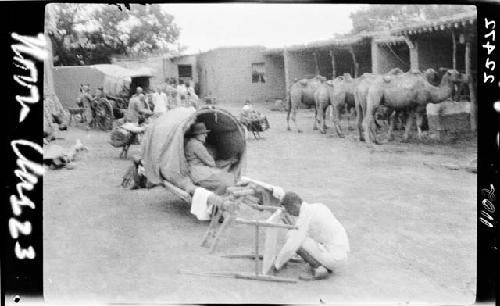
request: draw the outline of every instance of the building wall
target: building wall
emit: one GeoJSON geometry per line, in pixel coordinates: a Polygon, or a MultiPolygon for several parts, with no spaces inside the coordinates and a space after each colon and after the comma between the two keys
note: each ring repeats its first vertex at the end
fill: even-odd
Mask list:
{"type": "Polygon", "coordinates": [[[166,80],[168,78],[173,78],[177,79],[178,77],[178,73],[177,64],[173,61],[169,59],[165,58],[163,62],[164,72],[165,70],[164,80],[166,80]]]}
{"type": "Polygon", "coordinates": [[[170,71],[166,71],[172,69],[172,67],[167,65],[166,63],[168,60],[161,56],[157,56],[153,57],[144,58],[136,59],[113,59],[113,63],[122,67],[127,68],[132,70],[140,68],[149,68],[154,76],[150,80],[150,86],[155,87],[164,83],[166,77],[168,73],[172,73],[170,71]]]}
{"type": "Polygon", "coordinates": [[[292,51],[288,51],[288,67],[289,77],[290,83],[297,79],[307,78],[312,77],[316,75],[314,58],[312,52],[292,51]]]}
{"type": "Polygon", "coordinates": [[[335,68],[336,72],[336,76],[340,76],[344,74],[345,73],[349,73],[352,77],[354,74],[354,66],[350,52],[348,50],[339,48],[335,48],[334,50],[335,68]]]}
{"type": "MultiPolygon", "coordinates": [[[[451,33],[446,30],[422,34],[414,37],[416,49],[414,62],[418,62],[418,69],[423,70],[430,68],[432,68],[436,70],[442,67],[447,68],[453,68],[453,45],[451,33]]],[[[456,59],[456,69],[461,72],[465,72],[465,44],[462,44],[457,41],[456,47],[457,48],[456,59]]],[[[472,39],[471,49],[472,61],[471,66],[473,72],[477,70],[477,37],[474,35],[472,39]]],[[[458,30],[455,38],[458,40],[460,33],[458,30]]]]}
{"type": "Polygon", "coordinates": [[[198,79],[200,90],[200,96],[203,97],[210,96],[214,96],[218,91],[217,87],[216,89],[217,83],[214,78],[215,76],[215,68],[217,64],[217,53],[215,51],[202,53],[197,56],[197,71],[198,79]]]}
{"type": "Polygon", "coordinates": [[[373,72],[380,74],[386,73],[394,68],[399,68],[404,71],[408,71],[410,67],[409,50],[408,46],[404,43],[405,44],[391,45],[390,47],[384,44],[375,44],[375,48],[373,52],[376,52],[376,56],[372,58],[377,62],[373,66],[373,72]],[[392,48],[392,53],[390,48],[392,48]]]}
{"type": "Polygon", "coordinates": [[[368,44],[360,44],[362,45],[358,45],[353,48],[355,53],[356,59],[357,63],[358,61],[359,68],[358,72],[359,76],[363,74],[363,73],[372,72],[371,50],[371,46],[368,44]]]}
{"type": "Polygon", "coordinates": [[[325,77],[328,79],[332,79],[332,65],[331,58],[328,51],[321,51],[323,52],[318,52],[318,60],[320,72],[320,75],[325,77]]]}
{"type": "Polygon", "coordinates": [[[56,66],[53,71],[54,85],[55,92],[64,108],[68,108],[77,107],[77,99],[79,95],[80,84],[90,84],[92,93],[104,83],[104,74],[97,70],[87,66],[56,66]]]}
{"type": "Polygon", "coordinates": [[[255,103],[263,102],[269,99],[285,96],[284,89],[283,64],[279,57],[271,57],[262,55],[263,47],[230,47],[215,49],[198,55],[196,68],[200,89],[200,97],[211,96],[216,98],[218,102],[223,103],[238,104],[242,105],[247,99],[255,103]],[[265,83],[252,83],[252,63],[265,63],[265,83]]]}
{"type": "Polygon", "coordinates": [[[444,34],[426,35],[419,36],[416,41],[417,43],[417,48],[419,69],[422,71],[431,68],[437,70],[441,67],[451,68],[452,66],[453,51],[451,34],[444,32],[444,34]]]}
{"type": "Polygon", "coordinates": [[[284,61],[283,56],[265,56],[266,76],[266,99],[284,98],[286,95],[286,87],[284,73],[284,61]]]}
{"type": "Polygon", "coordinates": [[[192,69],[192,79],[195,83],[198,82],[198,78],[197,59],[196,55],[186,55],[184,56],[176,57],[175,59],[171,60],[168,61],[167,77],[173,77],[177,79],[179,78],[178,69],[178,65],[191,65],[192,69]]]}

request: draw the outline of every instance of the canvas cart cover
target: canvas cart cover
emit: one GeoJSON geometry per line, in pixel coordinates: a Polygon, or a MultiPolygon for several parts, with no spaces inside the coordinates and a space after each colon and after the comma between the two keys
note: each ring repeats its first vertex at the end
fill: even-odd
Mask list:
{"type": "Polygon", "coordinates": [[[244,132],[243,128],[236,118],[223,109],[212,107],[204,107],[197,111],[192,108],[180,107],[167,112],[155,120],[148,129],[143,139],[142,150],[142,159],[145,170],[145,175],[152,184],[160,184],[163,178],[185,191],[193,184],[189,177],[189,168],[184,154],[185,134],[194,122],[204,122],[207,128],[211,131],[207,138],[207,144],[216,147],[216,159],[227,159],[235,156],[240,160],[231,171],[235,176],[236,181],[241,175],[241,170],[244,165],[246,145],[244,132]]]}
{"type": "Polygon", "coordinates": [[[92,67],[100,71],[104,74],[104,78],[103,87],[105,92],[112,95],[118,95],[123,88],[129,88],[133,77],[152,77],[151,71],[147,68],[135,69],[133,70],[121,67],[121,66],[110,64],[100,64],[98,65],[93,65],[92,67]]]}

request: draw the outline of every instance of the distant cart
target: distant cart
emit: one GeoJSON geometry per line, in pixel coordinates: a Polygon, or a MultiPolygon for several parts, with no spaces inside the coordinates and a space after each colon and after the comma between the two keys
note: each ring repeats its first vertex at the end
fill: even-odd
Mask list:
{"type": "Polygon", "coordinates": [[[107,96],[113,103],[114,113],[118,119],[121,115],[120,109],[127,108],[130,96],[134,93],[137,87],[142,87],[146,92],[150,87],[150,80],[153,75],[149,68],[133,69],[129,69],[113,64],[98,64],[100,65],[82,66],[64,66],[54,67],[54,84],[56,93],[65,109],[78,109],[77,100],[81,84],[87,84],[91,87],[92,91],[102,86],[107,96]]]}

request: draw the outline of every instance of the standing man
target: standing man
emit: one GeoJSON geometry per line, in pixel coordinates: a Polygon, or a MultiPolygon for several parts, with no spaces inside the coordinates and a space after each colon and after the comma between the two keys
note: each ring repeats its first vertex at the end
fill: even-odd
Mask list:
{"type": "Polygon", "coordinates": [[[320,203],[309,204],[305,202],[294,192],[286,192],[280,204],[285,208],[285,214],[298,217],[295,224],[299,229],[289,231],[287,241],[274,261],[272,269],[275,272],[279,271],[291,257],[297,254],[305,260],[310,266],[313,275],[305,274],[298,277],[303,280],[316,280],[328,278],[330,273],[347,259],[347,255],[350,251],[348,239],[345,229],[335,217],[328,207],[320,203]]]}
{"type": "MultiPolygon", "coordinates": [[[[92,107],[92,101],[93,99],[90,93],[90,86],[87,84],[83,84],[80,89],[80,93],[78,98],[77,99],[79,106],[86,109],[83,115],[83,116],[88,123],[90,128],[91,128],[96,125],[95,124],[94,119],[95,115],[95,111],[92,107]]],[[[83,117],[82,120],[83,122],[83,117]]]]}
{"type": "Polygon", "coordinates": [[[167,111],[167,103],[168,105],[167,97],[165,93],[165,88],[158,87],[155,93],[152,94],[153,103],[154,107],[153,110],[153,118],[157,118],[167,111]]]}
{"type": "Polygon", "coordinates": [[[183,80],[179,80],[179,84],[176,89],[177,91],[177,106],[180,106],[187,107],[188,91],[185,85],[183,80]]]}
{"type": "Polygon", "coordinates": [[[175,79],[171,78],[169,78],[166,87],[166,91],[168,102],[168,109],[172,109],[177,107],[177,96],[176,83],[175,79]]]}
{"type": "Polygon", "coordinates": [[[137,87],[136,92],[130,99],[126,119],[127,122],[131,122],[137,124],[142,124],[148,116],[153,115],[147,104],[145,100],[145,96],[143,95],[143,91],[141,87],[137,87]]]}
{"type": "Polygon", "coordinates": [[[192,85],[191,81],[187,80],[186,83],[187,99],[188,101],[187,106],[194,107],[196,110],[198,107],[198,97],[195,92],[194,88],[192,85]]]}

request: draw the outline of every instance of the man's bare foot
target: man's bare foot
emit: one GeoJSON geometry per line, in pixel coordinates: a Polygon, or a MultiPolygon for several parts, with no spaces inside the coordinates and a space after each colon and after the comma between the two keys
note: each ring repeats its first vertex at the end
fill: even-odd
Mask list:
{"type": "Polygon", "coordinates": [[[306,273],[301,274],[299,277],[300,280],[308,281],[313,280],[321,280],[329,278],[330,274],[328,270],[325,267],[321,266],[312,271],[312,274],[306,273]]]}

